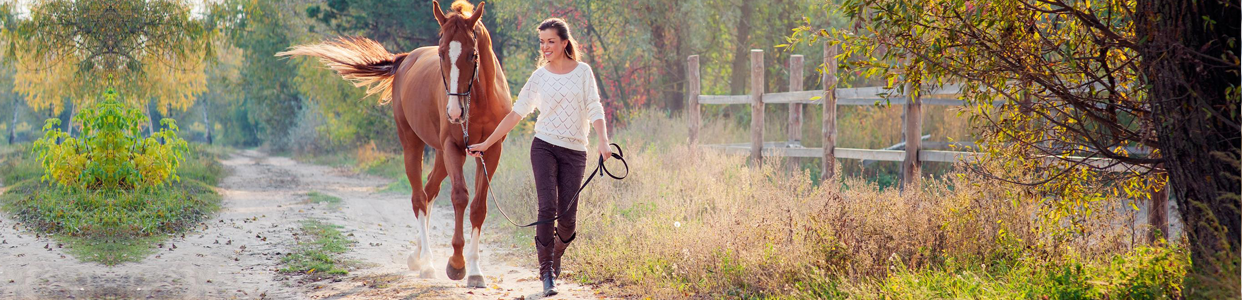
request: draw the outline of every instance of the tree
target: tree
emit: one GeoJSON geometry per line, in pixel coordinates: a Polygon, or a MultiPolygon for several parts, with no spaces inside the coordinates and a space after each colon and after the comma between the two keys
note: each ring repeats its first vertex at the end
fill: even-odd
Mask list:
{"type": "MultiPolygon", "coordinates": [[[[431,8],[427,2],[411,1],[357,0],[328,0],[326,5],[309,5],[305,11],[307,16],[327,28],[329,32],[339,36],[360,34],[377,41],[396,51],[408,51],[423,46],[432,46],[438,43],[439,26],[431,14],[431,8]]],[[[319,31],[317,25],[311,32],[319,31]]],[[[445,1],[444,5],[449,5],[452,1],[445,1]]]]}
{"type": "Polygon", "coordinates": [[[752,1],[742,1],[741,5],[739,9],[740,13],[737,23],[736,43],[733,51],[732,70],[733,70],[730,85],[730,94],[735,95],[740,95],[744,94],[748,83],[748,75],[750,73],[743,70],[748,70],[749,60],[751,24],[754,18],[753,16],[755,8],[752,1]]]}
{"type": "Polygon", "coordinates": [[[195,94],[204,91],[203,64],[209,57],[212,33],[202,21],[192,17],[190,7],[186,2],[174,0],[42,0],[31,5],[29,19],[13,19],[5,22],[5,38],[11,45],[6,48],[6,56],[14,58],[20,71],[15,79],[16,91],[26,94],[31,108],[62,110],[57,104],[63,97],[86,102],[94,101],[105,87],[114,87],[134,105],[152,98],[159,108],[185,109],[191,105],[195,94]]]}
{"type": "Polygon", "coordinates": [[[288,141],[283,139],[298,119],[291,117],[301,109],[301,99],[292,81],[297,72],[294,66],[274,56],[275,53],[283,50],[292,44],[287,29],[286,13],[272,0],[239,1],[229,2],[236,5],[225,5],[216,16],[221,19],[229,33],[229,39],[232,44],[242,50],[243,63],[240,72],[240,88],[244,94],[242,114],[260,126],[259,137],[280,148],[288,141]],[[241,7],[240,11],[229,10],[229,7],[241,7]]]}
{"type": "Polygon", "coordinates": [[[12,103],[9,110],[12,110],[12,118],[9,126],[7,136],[7,143],[11,145],[15,142],[16,136],[16,130],[18,118],[18,114],[19,110],[18,107],[20,103],[20,98],[15,96],[10,96],[12,103]]]}
{"type": "Polygon", "coordinates": [[[534,68],[539,55],[536,39],[538,23],[548,18],[558,17],[566,20],[582,51],[583,60],[594,68],[607,115],[611,118],[610,125],[626,119],[624,115],[628,109],[649,106],[654,106],[674,111],[680,109],[684,101],[685,59],[694,49],[689,28],[694,24],[692,16],[703,16],[710,13],[700,9],[705,5],[698,1],[664,1],[644,0],[627,2],[580,0],[561,2],[535,1],[494,1],[490,15],[496,16],[499,28],[493,27],[493,34],[516,42],[496,44],[508,59],[504,60],[505,70],[515,75],[509,76],[512,85],[520,85],[534,68]]]}
{"type": "Polygon", "coordinates": [[[1137,1],[1134,51],[1142,58],[1139,69],[1148,89],[1157,141],[1173,190],[1181,201],[1178,206],[1192,244],[1192,259],[1195,269],[1191,294],[1211,298],[1235,297],[1239,295],[1239,263],[1242,246],[1239,241],[1242,230],[1242,203],[1238,156],[1242,155],[1239,119],[1239,103],[1242,98],[1239,69],[1239,39],[1242,35],[1239,4],[1235,1],[1145,1],[1137,1]]]}
{"type": "Polygon", "coordinates": [[[1239,153],[1239,65],[1238,61],[1239,7],[1233,2],[1220,1],[1126,2],[1069,2],[1057,0],[998,1],[944,0],[913,3],[891,0],[849,0],[841,8],[856,21],[852,31],[836,30],[828,34],[840,42],[845,67],[884,78],[899,91],[907,84],[912,95],[953,81],[962,85],[962,97],[977,107],[974,116],[984,128],[983,141],[993,163],[1027,171],[1025,183],[1054,198],[1053,221],[1089,214],[1091,201],[1110,195],[1140,197],[1165,184],[1166,175],[1176,195],[1189,238],[1194,269],[1191,294],[1224,289],[1223,295],[1238,295],[1239,234],[1239,185],[1237,157],[1239,153]],[[1105,167],[1123,166],[1127,172],[1104,172],[1105,167]],[[1006,104],[993,108],[994,100],[1005,100],[1006,104]],[[1086,187],[1112,187],[1103,191],[1086,187]]]}

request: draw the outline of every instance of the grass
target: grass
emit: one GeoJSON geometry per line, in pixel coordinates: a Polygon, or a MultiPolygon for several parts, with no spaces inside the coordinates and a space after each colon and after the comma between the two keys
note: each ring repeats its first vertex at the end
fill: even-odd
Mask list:
{"type": "Polygon", "coordinates": [[[339,197],[334,196],[325,194],[316,191],[312,191],[307,194],[308,198],[307,202],[314,203],[325,203],[331,206],[335,206],[339,205],[342,201],[339,197]]]}
{"type": "MultiPolygon", "coordinates": [[[[408,178],[405,174],[401,174],[395,178],[388,178],[392,180],[392,181],[384,187],[379,190],[379,192],[384,193],[395,193],[406,194],[411,193],[413,189],[408,180],[408,178]]],[[[423,177],[424,181],[426,176],[424,173],[423,177]]]]}
{"type": "MultiPolygon", "coordinates": [[[[353,154],[346,151],[331,151],[326,154],[318,153],[310,153],[294,155],[294,158],[300,161],[314,164],[338,167],[347,167],[361,173],[378,176],[392,181],[384,187],[379,192],[396,193],[412,193],[412,188],[408,181],[405,171],[403,159],[400,153],[390,153],[379,150],[373,143],[360,146],[353,154]]],[[[422,176],[424,181],[431,167],[425,162],[422,176]]]]}
{"type": "Polygon", "coordinates": [[[0,148],[0,181],[9,186],[15,185],[19,182],[32,179],[37,180],[42,174],[42,168],[34,159],[30,157],[30,144],[24,144],[22,145],[13,145],[0,148]]]}
{"type": "MultiPolygon", "coordinates": [[[[759,165],[748,165],[746,157],[692,149],[686,146],[684,120],[645,112],[629,122],[629,127],[615,133],[613,140],[624,146],[632,175],[625,180],[599,179],[583,192],[579,209],[578,238],[566,255],[566,279],[600,285],[604,292],[624,297],[679,298],[920,298],[1043,299],[1108,298],[1139,299],[1181,298],[1180,283],[1189,263],[1181,240],[1168,247],[1137,244],[1143,232],[1119,223],[1135,214],[1124,200],[1103,201],[1088,220],[1084,234],[1061,236],[1038,229],[1044,223],[1035,218],[1047,204],[1014,200],[1022,189],[973,174],[956,172],[924,179],[916,189],[904,192],[867,178],[845,176],[836,182],[818,183],[807,168],[790,168],[786,162],[772,158],[759,165]]],[[[534,219],[535,195],[526,148],[530,139],[515,135],[508,142],[492,186],[508,212],[519,221],[534,219]]],[[[701,131],[704,145],[744,139],[745,128],[708,120],[701,131]]],[[[532,230],[492,225],[511,237],[533,256],[532,230]]],[[[488,221],[505,223],[494,215],[488,221]]]]}
{"type": "Polygon", "coordinates": [[[224,176],[225,170],[216,157],[224,150],[195,145],[178,170],[181,180],[160,188],[125,191],[98,191],[64,188],[40,181],[43,169],[30,156],[29,151],[14,151],[0,159],[0,176],[9,187],[8,191],[0,197],[0,208],[37,231],[50,235],[66,245],[70,253],[82,260],[111,265],[138,261],[153,252],[151,246],[173,235],[191,230],[218,210],[220,198],[211,188],[224,176]]]}
{"type": "Polygon", "coordinates": [[[280,270],[281,272],[314,275],[344,275],[348,273],[344,266],[345,262],[339,256],[347,251],[350,246],[354,243],[339,232],[340,226],[326,223],[316,220],[304,220],[301,226],[297,245],[292,253],[282,259],[283,266],[280,270]]]}
{"type": "Polygon", "coordinates": [[[877,284],[879,289],[856,289],[855,298],[874,299],[931,299],[935,298],[974,299],[1042,299],[1046,296],[1050,299],[1173,299],[1180,298],[1182,281],[1189,266],[1188,252],[1179,246],[1163,247],[1142,246],[1126,253],[1113,255],[1110,259],[1080,261],[1072,257],[1051,261],[1035,260],[1023,261],[999,270],[987,270],[977,266],[950,266],[927,270],[899,270],[877,284]]]}

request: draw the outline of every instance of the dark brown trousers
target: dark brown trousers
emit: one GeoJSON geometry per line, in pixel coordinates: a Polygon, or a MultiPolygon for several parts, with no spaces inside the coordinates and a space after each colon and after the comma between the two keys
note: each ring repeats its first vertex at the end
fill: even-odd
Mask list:
{"type": "Polygon", "coordinates": [[[564,214],[553,223],[537,224],[535,237],[541,276],[550,272],[557,277],[560,273],[560,260],[567,246],[575,237],[577,202],[573,201],[585,173],[586,152],[574,150],[550,144],[536,137],[530,147],[530,155],[538,199],[538,220],[545,220],[555,218],[559,212],[564,214]]]}

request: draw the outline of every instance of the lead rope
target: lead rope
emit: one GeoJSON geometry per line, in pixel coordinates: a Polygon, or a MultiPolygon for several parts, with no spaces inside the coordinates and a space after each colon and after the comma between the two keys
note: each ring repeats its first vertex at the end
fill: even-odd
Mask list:
{"type": "MultiPolygon", "coordinates": [[[[621,176],[617,176],[612,173],[608,169],[604,163],[604,157],[601,155],[596,168],[579,188],[570,204],[563,210],[557,213],[555,217],[548,219],[540,220],[524,225],[520,225],[511,218],[501,206],[499,201],[495,202],[497,208],[509,223],[517,227],[522,228],[534,226],[542,224],[547,224],[559,219],[572,207],[578,202],[581,193],[585,188],[597,175],[601,176],[606,175],[614,179],[619,180],[628,177],[629,171],[628,163],[625,161],[622,148],[617,143],[610,143],[617,151],[611,154],[612,157],[620,160],[625,168],[625,174],[621,176]]],[[[479,164],[483,165],[484,179],[487,183],[489,196],[494,199],[499,199],[493,193],[490,185],[490,176],[488,173],[488,169],[482,157],[477,157],[479,164]]],[[[463,123],[463,135],[467,145],[469,140],[466,131],[465,121],[463,123]]]]}

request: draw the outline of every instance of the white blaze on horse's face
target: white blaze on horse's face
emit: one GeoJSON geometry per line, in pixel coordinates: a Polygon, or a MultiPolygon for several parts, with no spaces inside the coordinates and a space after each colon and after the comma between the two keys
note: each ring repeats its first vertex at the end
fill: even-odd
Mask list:
{"type": "MultiPolygon", "coordinates": [[[[449,43],[449,52],[448,50],[450,69],[448,82],[449,86],[448,88],[451,93],[459,93],[458,88],[458,79],[460,75],[460,71],[457,63],[462,51],[461,43],[457,41],[453,41],[449,43]]],[[[450,120],[457,120],[464,117],[462,115],[462,108],[460,107],[459,96],[449,96],[449,97],[446,109],[450,120]]]]}

